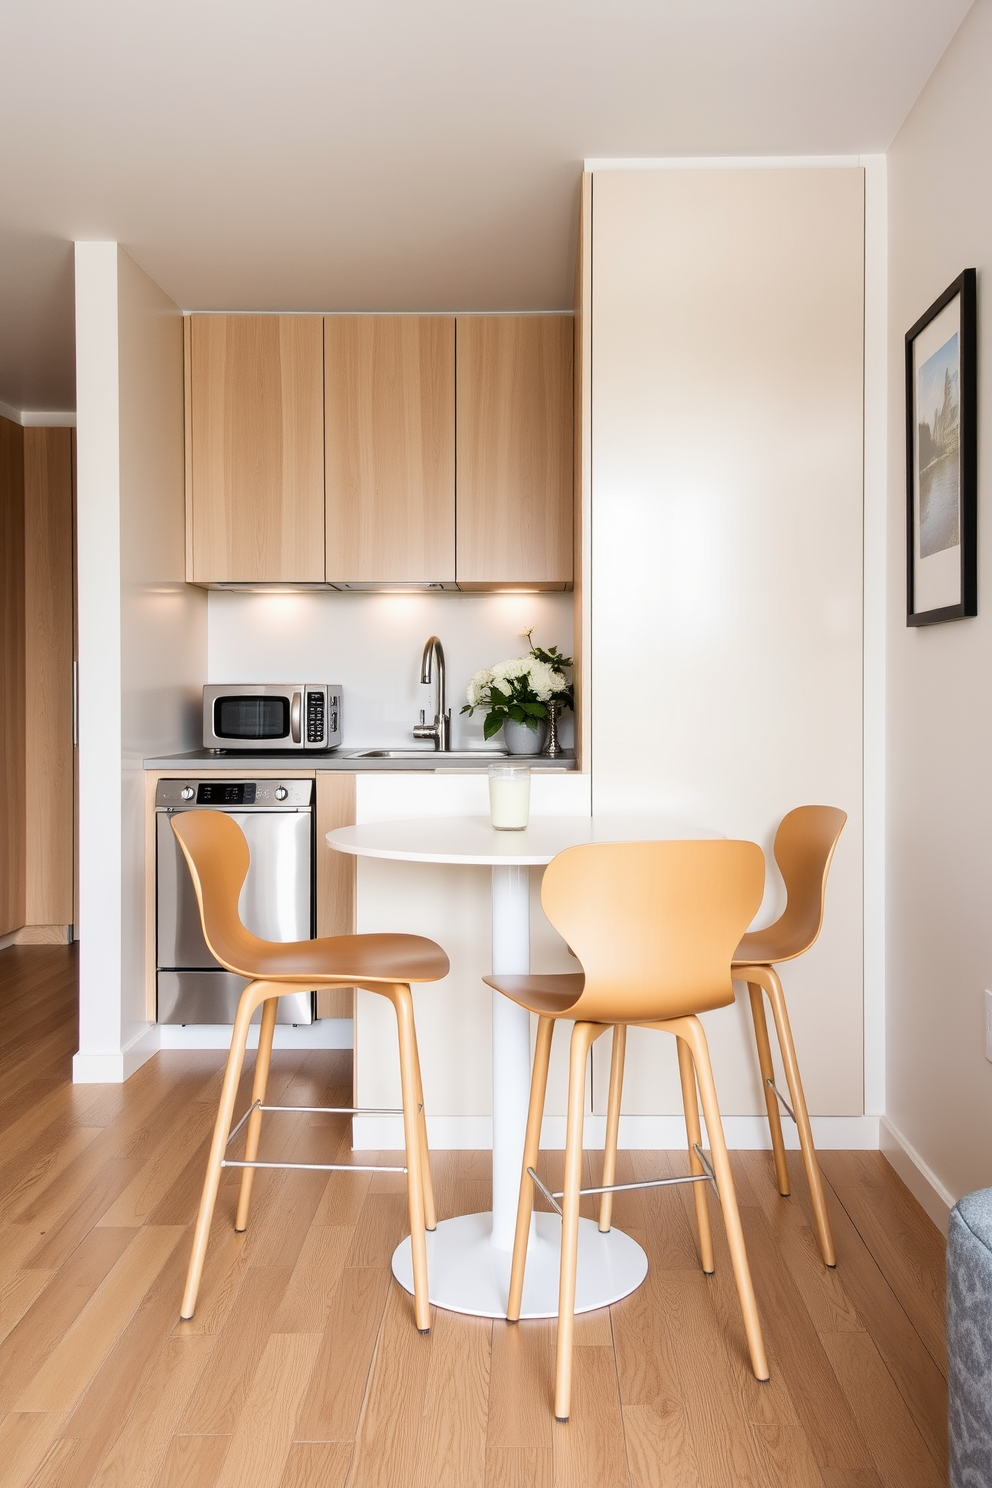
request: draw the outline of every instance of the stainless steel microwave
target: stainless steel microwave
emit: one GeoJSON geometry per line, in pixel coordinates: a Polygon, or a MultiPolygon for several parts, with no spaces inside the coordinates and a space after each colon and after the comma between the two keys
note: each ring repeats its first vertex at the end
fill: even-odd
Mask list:
{"type": "Polygon", "coordinates": [[[203,687],[203,747],[216,751],[286,751],[329,750],[341,743],[341,688],[339,684],[298,684],[212,684],[203,687]]]}

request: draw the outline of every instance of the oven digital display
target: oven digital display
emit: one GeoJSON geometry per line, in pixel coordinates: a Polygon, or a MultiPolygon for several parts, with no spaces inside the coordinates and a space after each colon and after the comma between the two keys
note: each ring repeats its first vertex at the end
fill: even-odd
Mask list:
{"type": "Polygon", "coordinates": [[[286,740],[290,733],[290,699],[285,696],[230,695],[218,698],[214,705],[214,733],[219,738],[238,740],[286,740]]]}
{"type": "Polygon", "coordinates": [[[256,795],[256,782],[223,782],[202,782],[198,785],[196,801],[197,805],[251,805],[255,803],[256,795]]]}

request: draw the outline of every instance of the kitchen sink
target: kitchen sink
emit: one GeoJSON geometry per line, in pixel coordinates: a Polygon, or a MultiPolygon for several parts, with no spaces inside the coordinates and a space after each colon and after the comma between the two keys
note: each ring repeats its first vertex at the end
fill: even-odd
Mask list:
{"type": "Polygon", "coordinates": [[[504,751],[471,750],[467,751],[438,751],[430,749],[404,748],[395,749],[370,749],[346,752],[344,757],[355,760],[364,759],[416,760],[431,759],[440,764],[447,760],[461,760],[470,759],[485,762],[503,759],[508,757],[504,751]]]}

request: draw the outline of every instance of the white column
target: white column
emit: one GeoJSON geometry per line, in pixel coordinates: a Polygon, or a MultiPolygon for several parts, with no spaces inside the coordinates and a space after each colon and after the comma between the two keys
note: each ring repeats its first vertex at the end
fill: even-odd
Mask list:
{"type": "Polygon", "coordinates": [[[88,242],[75,245],[75,287],[77,398],[77,485],[79,801],[79,1046],[72,1069],[75,1082],[118,1082],[123,1080],[121,992],[122,898],[121,867],[121,640],[118,247],[115,242],[88,242]]]}
{"type": "MultiPolygon", "coordinates": [[[[512,1250],[529,1095],[530,1057],[530,1013],[500,994],[493,992],[493,1212],[492,1243],[497,1249],[512,1250]]],[[[510,865],[492,867],[492,968],[494,973],[527,974],[530,968],[530,901],[529,868],[510,865]]]]}

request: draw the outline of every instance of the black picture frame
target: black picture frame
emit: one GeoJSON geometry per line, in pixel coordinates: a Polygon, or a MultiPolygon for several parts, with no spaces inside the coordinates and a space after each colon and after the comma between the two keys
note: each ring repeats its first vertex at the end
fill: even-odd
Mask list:
{"type": "Polygon", "coordinates": [[[907,626],[922,626],[977,615],[977,360],[976,269],[965,269],[908,331],[905,338],[907,516],[907,626]]]}

